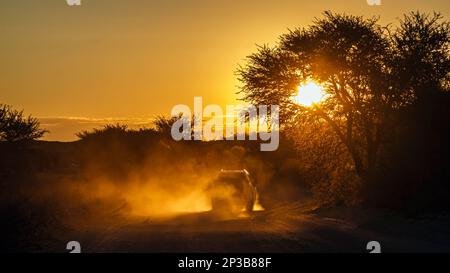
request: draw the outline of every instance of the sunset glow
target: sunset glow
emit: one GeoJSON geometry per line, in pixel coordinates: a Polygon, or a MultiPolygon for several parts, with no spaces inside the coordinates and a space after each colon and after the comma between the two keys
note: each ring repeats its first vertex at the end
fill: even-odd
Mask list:
{"type": "Polygon", "coordinates": [[[308,107],[312,106],[312,105],[320,103],[323,99],[325,95],[323,88],[319,85],[311,81],[304,84],[300,85],[298,89],[298,93],[295,97],[295,101],[299,104],[303,106],[308,107]]]}

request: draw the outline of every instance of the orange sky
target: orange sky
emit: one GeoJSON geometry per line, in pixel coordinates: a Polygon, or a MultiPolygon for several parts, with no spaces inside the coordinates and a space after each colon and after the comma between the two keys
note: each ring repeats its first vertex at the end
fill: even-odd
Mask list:
{"type": "Polygon", "coordinates": [[[204,102],[222,105],[235,102],[238,83],[233,72],[245,56],[255,51],[255,44],[274,43],[277,37],[289,28],[307,25],[324,10],[370,16],[379,15],[383,23],[394,22],[401,14],[412,10],[439,11],[447,18],[450,13],[450,2],[446,0],[382,0],[382,6],[374,7],[368,6],[366,0],[157,0],[82,0],[82,6],[69,8],[64,0],[12,0],[0,2],[0,103],[6,103],[39,117],[48,117],[42,121],[51,127],[52,133],[46,139],[70,140],[80,127],[78,120],[84,121],[85,127],[97,124],[104,118],[131,118],[142,123],[142,119],[157,114],[169,114],[173,104],[192,104],[194,96],[203,96],[204,102]],[[84,117],[67,121],[60,117],[84,117]]]}

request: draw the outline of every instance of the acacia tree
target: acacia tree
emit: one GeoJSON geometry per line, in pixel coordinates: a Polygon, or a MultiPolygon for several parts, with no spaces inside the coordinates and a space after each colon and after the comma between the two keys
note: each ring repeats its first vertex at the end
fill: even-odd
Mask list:
{"type": "Polygon", "coordinates": [[[444,21],[442,16],[438,12],[431,15],[425,15],[418,12],[412,12],[404,17],[396,31],[390,35],[391,42],[393,49],[394,55],[391,61],[388,65],[391,67],[393,80],[392,83],[399,93],[407,95],[414,100],[425,100],[430,97],[432,90],[448,91],[450,88],[450,48],[449,44],[450,34],[450,21],[444,21]]]}
{"type": "Polygon", "coordinates": [[[6,141],[11,142],[27,140],[33,140],[41,138],[47,131],[40,128],[40,124],[38,120],[32,116],[24,117],[23,111],[14,110],[8,105],[0,104],[0,141],[6,141]]]}
{"type": "Polygon", "coordinates": [[[404,85],[405,77],[409,77],[410,86],[419,86],[418,82],[432,73],[435,82],[442,82],[448,72],[448,22],[441,23],[439,15],[432,17],[417,13],[408,14],[393,33],[386,27],[379,25],[377,19],[365,19],[361,17],[336,14],[325,12],[323,19],[315,19],[314,24],[306,28],[299,28],[281,36],[279,43],[273,48],[266,46],[259,47],[257,52],[248,56],[246,64],[238,69],[237,73],[242,84],[240,93],[243,100],[256,104],[279,104],[281,109],[281,120],[285,127],[296,122],[308,124],[321,120],[331,128],[340,144],[344,146],[353,162],[354,169],[359,177],[366,178],[376,169],[379,150],[385,135],[390,129],[390,114],[398,108],[414,101],[416,89],[404,85]],[[292,98],[298,91],[298,85],[309,80],[317,82],[325,89],[326,97],[322,102],[311,107],[304,107],[295,103],[292,98]],[[420,76],[411,76],[410,72],[402,73],[405,67],[413,57],[419,58],[419,62],[424,69],[417,72],[420,76]],[[412,49],[419,52],[411,53],[412,49]]]}

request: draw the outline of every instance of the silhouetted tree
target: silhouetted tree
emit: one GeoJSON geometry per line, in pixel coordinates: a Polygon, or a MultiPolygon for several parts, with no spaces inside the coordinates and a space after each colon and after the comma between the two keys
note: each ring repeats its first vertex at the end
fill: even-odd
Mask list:
{"type": "Polygon", "coordinates": [[[153,122],[154,127],[157,132],[164,136],[169,137],[171,136],[171,132],[172,126],[175,122],[181,118],[181,116],[179,117],[167,117],[160,115],[158,116],[157,116],[153,122]]]}
{"type": "Polygon", "coordinates": [[[190,125],[191,129],[191,136],[193,139],[194,135],[194,126],[196,121],[196,117],[192,116],[190,119],[185,117],[180,113],[179,115],[174,116],[170,117],[162,116],[163,115],[156,116],[155,120],[153,121],[153,125],[156,131],[161,135],[168,138],[172,139],[172,126],[173,126],[175,122],[179,121],[184,120],[185,123],[190,125]]]}
{"type": "Polygon", "coordinates": [[[281,106],[281,118],[285,127],[297,122],[308,124],[318,121],[325,122],[352,158],[354,169],[361,178],[369,178],[376,168],[380,147],[387,137],[393,131],[391,115],[400,108],[414,102],[423,88],[433,83],[442,87],[448,84],[449,58],[449,33],[448,22],[442,22],[440,14],[432,16],[418,13],[407,14],[393,33],[389,28],[379,25],[376,19],[365,19],[361,17],[336,14],[325,12],[323,19],[316,19],[313,25],[307,28],[299,28],[281,36],[278,44],[272,48],[265,46],[259,47],[257,52],[249,56],[246,64],[238,69],[237,74],[242,83],[241,92],[243,100],[256,104],[277,104],[281,106]],[[327,94],[322,102],[311,107],[304,107],[295,103],[292,97],[297,93],[300,83],[312,80],[322,85],[327,94]]]}
{"type": "Polygon", "coordinates": [[[12,109],[11,106],[7,105],[0,104],[0,141],[6,141],[11,142],[27,140],[33,140],[41,138],[47,131],[47,130],[40,129],[40,124],[37,118],[31,117],[33,116],[24,117],[23,111],[20,111],[12,109]]]}
{"type": "Polygon", "coordinates": [[[255,54],[249,57],[249,61],[246,67],[241,67],[238,73],[243,84],[244,100],[257,104],[280,104],[285,111],[284,118],[290,120],[314,118],[319,118],[327,122],[341,142],[347,149],[353,160],[356,172],[361,176],[373,169],[380,140],[380,134],[383,116],[387,109],[391,107],[389,103],[390,91],[386,85],[385,59],[389,54],[388,42],[384,36],[382,27],[378,25],[376,20],[353,16],[338,15],[326,11],[324,19],[317,19],[314,25],[306,29],[297,29],[281,37],[279,45],[274,49],[263,47],[255,54]],[[327,97],[321,104],[313,107],[305,107],[295,104],[292,98],[296,93],[300,84],[312,79],[326,88],[327,97]]]}
{"type": "Polygon", "coordinates": [[[95,128],[90,131],[83,131],[76,134],[76,136],[83,140],[88,139],[90,139],[103,136],[103,137],[114,136],[124,136],[129,130],[128,131],[128,126],[123,124],[118,123],[116,124],[107,124],[102,127],[104,128],[95,128]]]}
{"type": "Polygon", "coordinates": [[[396,31],[390,35],[394,54],[391,60],[388,64],[391,68],[392,86],[401,94],[405,94],[403,99],[409,95],[414,100],[418,99],[422,100],[435,95],[429,92],[436,91],[450,90],[450,57],[449,52],[450,26],[450,22],[444,21],[442,16],[436,12],[432,15],[422,14],[418,12],[412,12],[405,16],[396,31]]]}

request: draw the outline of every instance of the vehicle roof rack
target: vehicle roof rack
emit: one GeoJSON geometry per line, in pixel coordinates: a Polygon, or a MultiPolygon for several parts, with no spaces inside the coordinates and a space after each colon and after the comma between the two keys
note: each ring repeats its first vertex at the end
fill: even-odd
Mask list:
{"type": "Polygon", "coordinates": [[[249,172],[245,169],[228,169],[230,170],[225,169],[221,169],[221,173],[243,173],[247,175],[249,175],[249,172]]]}

